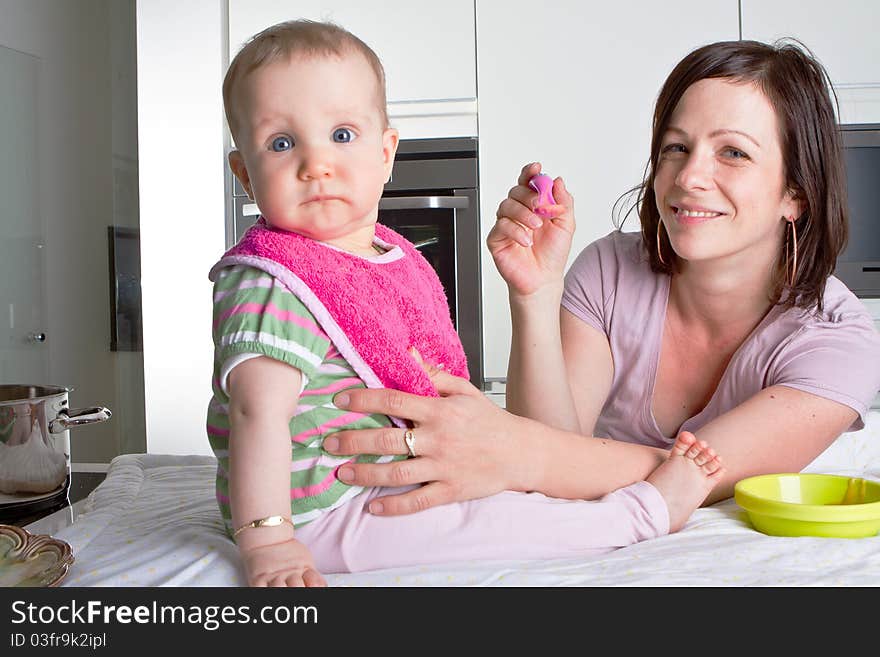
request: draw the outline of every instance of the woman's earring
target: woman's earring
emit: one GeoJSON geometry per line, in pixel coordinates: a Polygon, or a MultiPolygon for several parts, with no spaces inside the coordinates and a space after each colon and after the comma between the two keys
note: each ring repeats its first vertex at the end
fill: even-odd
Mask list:
{"type": "Polygon", "coordinates": [[[662,222],[658,218],[657,232],[656,236],[657,250],[658,257],[661,263],[665,266],[667,265],[663,257],[661,244],[660,233],[662,222]]]}
{"type": "MultiPolygon", "coordinates": [[[[788,217],[788,223],[791,229],[792,236],[793,252],[792,264],[789,285],[792,289],[795,286],[797,269],[797,239],[794,215],[788,217]]],[[[786,238],[786,259],[788,259],[788,241],[786,238]]]]}

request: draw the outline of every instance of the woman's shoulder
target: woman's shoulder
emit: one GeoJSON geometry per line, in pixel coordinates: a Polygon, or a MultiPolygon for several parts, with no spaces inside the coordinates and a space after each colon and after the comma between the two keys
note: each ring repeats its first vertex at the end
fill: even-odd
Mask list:
{"type": "Polygon", "coordinates": [[[827,281],[823,301],[823,309],[822,313],[827,321],[833,321],[838,318],[851,317],[857,317],[863,320],[874,321],[865,305],[838,277],[832,276],[827,281]]]}
{"type": "Polygon", "coordinates": [[[662,277],[652,272],[645,250],[642,246],[640,233],[628,233],[615,230],[585,247],[575,259],[566,275],[563,306],[580,318],[596,317],[594,324],[610,331],[616,307],[625,307],[627,318],[646,317],[658,311],[659,304],[665,303],[664,286],[668,284],[668,277],[662,277]]]}
{"type": "Polygon", "coordinates": [[[604,236],[597,239],[585,248],[591,248],[604,253],[612,253],[617,257],[625,256],[629,258],[634,257],[640,257],[644,254],[641,244],[641,232],[626,232],[615,229],[604,236]]]}
{"type": "Polygon", "coordinates": [[[581,251],[576,259],[573,268],[577,269],[585,267],[599,267],[605,275],[611,274],[616,276],[620,272],[625,272],[629,274],[642,273],[651,274],[647,256],[641,242],[641,232],[623,232],[619,230],[615,230],[589,244],[581,251]]]}
{"type": "Polygon", "coordinates": [[[827,280],[823,296],[822,308],[815,307],[807,310],[799,309],[790,309],[787,314],[804,326],[833,328],[851,325],[857,325],[873,328],[874,324],[873,319],[866,306],[844,283],[834,276],[830,276],[827,280]]]}
{"type": "Polygon", "coordinates": [[[831,277],[826,281],[822,310],[790,308],[780,314],[754,342],[766,355],[765,385],[781,384],[798,389],[848,405],[859,413],[860,417],[851,430],[860,429],[866,413],[880,386],[880,336],[865,305],[838,279],[831,277]]]}
{"type": "Polygon", "coordinates": [[[802,352],[823,348],[831,348],[859,356],[867,363],[880,366],[880,337],[872,317],[865,304],[836,277],[830,276],[826,283],[821,310],[817,306],[810,309],[790,308],[780,313],[768,328],[771,333],[777,335],[782,349],[780,355],[786,352],[802,352]]]}

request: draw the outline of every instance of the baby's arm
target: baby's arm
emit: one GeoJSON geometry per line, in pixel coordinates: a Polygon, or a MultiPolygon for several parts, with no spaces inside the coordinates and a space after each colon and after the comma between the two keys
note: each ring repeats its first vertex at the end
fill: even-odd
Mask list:
{"type": "MultiPolygon", "coordinates": [[[[261,356],[244,361],[233,368],[228,377],[230,430],[229,447],[229,493],[233,527],[237,528],[258,519],[274,516],[290,519],[290,469],[291,463],[289,421],[297,407],[302,378],[299,370],[278,360],[261,356]]],[[[295,539],[293,525],[285,522],[276,526],[245,529],[235,537],[244,562],[249,586],[321,586],[326,585],[305,545],[295,539]]]]}

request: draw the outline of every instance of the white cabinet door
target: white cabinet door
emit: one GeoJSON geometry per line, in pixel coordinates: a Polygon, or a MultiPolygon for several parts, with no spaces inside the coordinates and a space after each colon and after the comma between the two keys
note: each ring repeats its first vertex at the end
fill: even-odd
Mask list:
{"type": "Polygon", "coordinates": [[[880,42],[877,32],[880,21],[880,2],[863,0],[846,0],[835,2],[824,0],[742,0],[742,37],[770,43],[781,37],[793,37],[803,42],[827,68],[834,83],[849,86],[864,86],[870,84],[880,84],[880,42]]]}
{"type": "Polygon", "coordinates": [[[291,0],[229,0],[229,37],[230,59],[246,40],[259,31],[275,23],[298,18],[333,21],[356,35],[376,51],[386,71],[389,103],[406,102],[476,100],[476,84],[474,41],[474,0],[446,0],[439,2],[428,0],[329,0],[306,2],[291,0]]]}
{"type": "MultiPolygon", "coordinates": [[[[738,1],[669,0],[660,4],[626,0],[610,3],[561,2],[538,4],[524,0],[477,0],[477,53],[479,92],[481,219],[484,237],[492,226],[498,204],[515,182],[522,164],[539,160],[549,174],[562,176],[575,197],[578,223],[572,258],[587,244],[613,230],[612,205],[621,194],[640,182],[649,153],[653,105],[663,80],[682,56],[701,44],[738,38],[738,1]]],[[[485,248],[482,264],[483,287],[485,370],[487,378],[505,377],[510,343],[510,322],[506,288],[485,248]]],[[[630,217],[624,229],[638,231],[637,217],[630,217]]]]}
{"type": "Polygon", "coordinates": [[[770,43],[781,37],[793,37],[804,43],[826,67],[836,90],[840,107],[839,119],[843,123],[880,123],[880,40],[877,35],[877,29],[880,24],[880,3],[873,0],[847,0],[836,2],[824,0],[742,0],[742,37],[770,43]]]}

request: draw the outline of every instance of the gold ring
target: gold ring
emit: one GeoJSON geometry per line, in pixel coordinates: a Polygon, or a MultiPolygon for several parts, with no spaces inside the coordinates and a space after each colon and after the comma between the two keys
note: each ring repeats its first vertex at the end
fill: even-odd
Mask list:
{"type": "Polygon", "coordinates": [[[404,440],[410,457],[416,457],[415,446],[415,436],[413,431],[408,429],[404,434],[404,440]]]}

